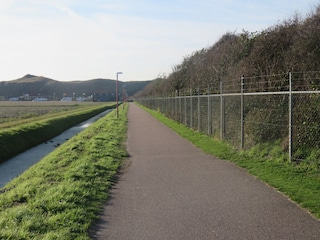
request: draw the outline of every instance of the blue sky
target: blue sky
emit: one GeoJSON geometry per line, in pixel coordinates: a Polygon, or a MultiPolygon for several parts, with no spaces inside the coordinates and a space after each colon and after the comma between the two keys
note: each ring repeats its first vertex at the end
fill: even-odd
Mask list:
{"type": "Polygon", "coordinates": [[[43,76],[63,81],[76,80],[85,80],[97,78],[106,78],[115,79],[116,72],[121,71],[125,74],[119,76],[121,81],[144,80],[150,80],[160,76],[169,74],[173,66],[180,63],[184,57],[197,50],[211,46],[226,32],[261,31],[298,13],[304,16],[319,6],[320,0],[243,0],[239,1],[233,0],[191,0],[120,0],[114,1],[100,0],[0,0],[0,81],[17,79],[26,74],[31,74],[43,76]]]}

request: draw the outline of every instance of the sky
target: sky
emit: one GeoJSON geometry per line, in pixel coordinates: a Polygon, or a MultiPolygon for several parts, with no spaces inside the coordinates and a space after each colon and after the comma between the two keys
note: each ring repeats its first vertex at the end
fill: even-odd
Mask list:
{"type": "Polygon", "coordinates": [[[98,78],[116,79],[117,72],[123,72],[118,75],[120,81],[137,81],[152,80],[160,76],[166,76],[171,73],[173,67],[182,62],[183,58],[198,50],[210,47],[228,32],[240,33],[244,30],[251,32],[262,31],[297,14],[305,16],[316,8],[320,4],[320,0],[189,0],[16,0],[0,0],[0,81],[14,80],[28,74],[46,77],[61,81],[87,80],[98,78]]]}

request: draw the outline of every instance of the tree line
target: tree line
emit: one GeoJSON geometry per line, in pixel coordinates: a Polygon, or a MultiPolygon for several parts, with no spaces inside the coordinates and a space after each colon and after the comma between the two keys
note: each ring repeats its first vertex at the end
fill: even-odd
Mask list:
{"type": "MultiPolygon", "coordinates": [[[[167,76],[160,77],[151,82],[144,90],[139,92],[135,97],[160,96],[168,96],[168,94],[182,89],[192,89],[201,86],[206,86],[210,84],[214,88],[218,88],[220,81],[230,90],[239,84],[239,80],[241,76],[269,76],[293,72],[302,73],[301,78],[293,83],[293,89],[319,89],[319,78],[311,77],[309,78],[306,72],[318,70],[320,63],[320,5],[303,18],[297,13],[286,20],[259,32],[249,32],[244,30],[240,33],[228,32],[221,37],[217,42],[210,47],[196,51],[184,57],[182,62],[172,67],[172,72],[167,76]]],[[[271,90],[277,90],[287,83],[286,79],[281,82],[270,81],[267,77],[264,77],[262,87],[271,90]]],[[[254,84],[255,78],[250,78],[247,83],[249,87],[254,84]]]]}

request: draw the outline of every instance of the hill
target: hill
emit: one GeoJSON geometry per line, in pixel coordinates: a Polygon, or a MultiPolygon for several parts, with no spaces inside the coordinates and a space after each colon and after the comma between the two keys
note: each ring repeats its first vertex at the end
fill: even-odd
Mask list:
{"type": "MultiPolygon", "coordinates": [[[[49,78],[27,74],[21,78],[14,80],[0,82],[0,95],[4,99],[8,99],[11,97],[31,96],[46,97],[52,100],[59,100],[62,98],[67,96],[72,97],[97,95],[102,94],[102,95],[115,96],[116,86],[116,81],[108,79],[95,79],[83,81],[73,81],[67,82],[54,80],[49,78]]],[[[142,90],[151,81],[138,81],[126,82],[118,81],[119,93],[121,95],[124,90],[129,97],[142,90]]]]}

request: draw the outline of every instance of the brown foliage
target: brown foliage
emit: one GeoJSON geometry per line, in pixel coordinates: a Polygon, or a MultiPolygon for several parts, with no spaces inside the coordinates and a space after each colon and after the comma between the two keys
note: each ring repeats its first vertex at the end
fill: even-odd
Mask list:
{"type": "MultiPolygon", "coordinates": [[[[157,80],[140,93],[141,96],[160,95],[168,96],[168,92],[173,92],[182,88],[190,89],[211,85],[213,89],[218,88],[220,80],[222,79],[224,86],[229,86],[231,92],[233,86],[238,85],[240,76],[261,76],[281,74],[290,72],[300,72],[317,71],[320,66],[320,5],[304,19],[298,14],[261,32],[252,33],[245,31],[239,34],[233,33],[227,33],[220,38],[220,40],[210,47],[195,52],[190,55],[185,57],[181,63],[173,67],[172,73],[161,81],[157,80]]],[[[279,86],[272,86],[268,85],[268,79],[264,79],[266,83],[264,87],[273,88],[278,91],[279,86]]],[[[304,85],[313,85],[308,80],[304,80],[304,85]]]]}

